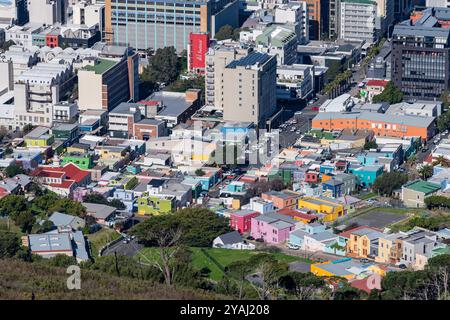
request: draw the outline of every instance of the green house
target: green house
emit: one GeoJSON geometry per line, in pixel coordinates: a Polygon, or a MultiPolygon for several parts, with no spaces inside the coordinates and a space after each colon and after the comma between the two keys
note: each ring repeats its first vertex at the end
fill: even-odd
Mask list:
{"type": "Polygon", "coordinates": [[[161,197],[155,196],[145,196],[138,198],[137,202],[138,210],[138,215],[157,215],[171,212],[175,208],[176,204],[176,196],[165,196],[161,197]]]}
{"type": "Polygon", "coordinates": [[[87,170],[92,168],[94,167],[93,158],[91,154],[85,153],[77,153],[73,152],[75,153],[68,153],[64,154],[61,158],[61,165],[65,165],[68,163],[72,163],[79,167],[81,169],[87,170]]]}

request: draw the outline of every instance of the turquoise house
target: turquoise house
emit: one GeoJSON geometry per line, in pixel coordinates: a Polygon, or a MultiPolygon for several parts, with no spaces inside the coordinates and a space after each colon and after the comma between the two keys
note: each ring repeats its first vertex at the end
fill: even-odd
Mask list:
{"type": "Polygon", "coordinates": [[[380,165],[368,165],[355,169],[350,173],[354,174],[357,178],[358,184],[359,184],[366,187],[371,187],[375,181],[377,177],[381,175],[382,174],[384,170],[384,166],[380,165]]]}

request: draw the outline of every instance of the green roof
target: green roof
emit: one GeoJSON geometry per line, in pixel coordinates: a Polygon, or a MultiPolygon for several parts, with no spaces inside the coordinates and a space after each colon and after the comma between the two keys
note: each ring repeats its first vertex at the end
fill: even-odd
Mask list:
{"type": "Polygon", "coordinates": [[[421,192],[427,194],[429,194],[438,191],[440,188],[440,186],[436,184],[421,180],[417,180],[419,181],[414,181],[407,184],[403,187],[410,189],[414,191],[421,192]]]}
{"type": "Polygon", "coordinates": [[[281,47],[296,37],[295,33],[288,29],[283,28],[279,27],[271,26],[265,29],[262,34],[256,37],[256,43],[262,45],[267,45],[271,44],[272,46],[281,47]]]}
{"type": "Polygon", "coordinates": [[[104,59],[98,59],[93,66],[89,65],[86,66],[82,69],[85,70],[89,71],[93,71],[97,74],[102,74],[108,70],[116,64],[117,62],[112,60],[104,59]]]}

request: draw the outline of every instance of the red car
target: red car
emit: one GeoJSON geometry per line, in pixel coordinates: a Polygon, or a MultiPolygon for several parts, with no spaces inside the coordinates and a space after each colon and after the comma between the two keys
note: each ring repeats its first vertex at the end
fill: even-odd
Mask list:
{"type": "Polygon", "coordinates": [[[314,106],[310,109],[313,111],[319,111],[319,107],[318,106],[314,106]]]}

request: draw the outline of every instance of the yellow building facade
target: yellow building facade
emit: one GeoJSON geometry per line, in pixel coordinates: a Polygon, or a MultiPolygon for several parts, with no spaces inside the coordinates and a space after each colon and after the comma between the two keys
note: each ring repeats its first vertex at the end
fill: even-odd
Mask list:
{"type": "Polygon", "coordinates": [[[307,197],[298,199],[298,208],[300,209],[302,208],[310,210],[314,210],[318,212],[327,215],[322,220],[325,222],[334,221],[339,217],[344,215],[344,209],[343,205],[338,204],[332,201],[321,198],[307,197]]]}

